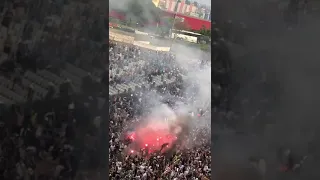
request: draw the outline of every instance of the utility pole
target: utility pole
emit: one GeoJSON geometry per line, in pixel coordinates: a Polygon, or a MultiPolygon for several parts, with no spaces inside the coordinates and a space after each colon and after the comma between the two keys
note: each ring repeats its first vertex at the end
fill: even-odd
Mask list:
{"type": "MultiPolygon", "coordinates": [[[[182,0],[177,0],[177,2],[175,6],[174,13],[175,11],[173,22],[171,27],[170,38],[171,36],[172,35],[175,24],[177,13],[178,6],[181,1],[182,0]]],[[[175,39],[175,35],[171,40],[170,49],[171,49],[175,39]]]]}
{"type": "MultiPolygon", "coordinates": [[[[175,23],[177,12],[175,12],[175,13],[172,25],[171,27],[170,36],[171,38],[174,29],[175,23]]],[[[174,35],[171,40],[170,48],[172,48],[173,42],[174,44],[175,36],[176,35],[174,35]]]]}

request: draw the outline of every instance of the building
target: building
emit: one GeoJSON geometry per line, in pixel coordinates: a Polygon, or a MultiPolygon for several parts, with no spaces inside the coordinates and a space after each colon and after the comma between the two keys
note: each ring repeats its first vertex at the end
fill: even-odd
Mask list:
{"type": "Polygon", "coordinates": [[[192,4],[188,4],[187,5],[186,0],[181,0],[181,2],[179,2],[176,0],[165,0],[164,2],[165,4],[164,9],[168,11],[175,12],[177,12],[183,14],[194,12],[198,11],[197,10],[197,8],[194,4],[190,3],[192,4]],[[175,11],[176,6],[177,8],[175,11]]]}
{"type": "MultiPolygon", "coordinates": [[[[204,13],[203,12],[201,17],[199,16],[198,9],[193,7],[192,5],[188,6],[184,5],[182,6],[178,6],[177,9],[182,12],[190,12],[188,13],[183,13],[166,10],[161,8],[162,5],[168,5],[170,4],[162,4],[160,3],[164,3],[164,0],[159,0],[159,6],[162,10],[162,15],[160,16],[164,17],[175,18],[173,17],[180,18],[185,24],[186,22],[187,26],[193,30],[199,30],[202,28],[211,29],[211,22],[209,17],[211,17],[211,12],[209,15],[204,13]],[[187,7],[184,9],[179,10],[179,7],[187,7]]],[[[125,12],[117,10],[110,10],[109,14],[109,18],[112,18],[117,19],[121,21],[125,21],[127,16],[131,16],[130,15],[125,13],[125,12]]],[[[148,26],[157,26],[166,25],[165,20],[164,20],[159,23],[157,22],[150,22],[144,25],[148,26]]],[[[168,7],[172,7],[175,3],[171,1],[169,1],[173,3],[168,7]]],[[[200,10],[204,12],[206,12],[201,9],[200,10]]],[[[166,1],[166,3],[168,3],[168,1],[166,1]]]]}
{"type": "Polygon", "coordinates": [[[198,5],[198,7],[193,3],[189,3],[185,1],[187,0],[160,0],[161,2],[161,9],[172,12],[176,12],[182,14],[190,15],[196,17],[204,18],[205,17],[204,12],[211,11],[211,7],[203,5],[198,5]]]}
{"type": "Polygon", "coordinates": [[[199,18],[186,15],[178,13],[176,13],[168,11],[163,11],[163,16],[170,17],[174,18],[174,17],[178,18],[183,19],[184,22],[193,30],[199,30],[204,27],[204,28],[209,29],[211,29],[211,21],[199,18]]]}

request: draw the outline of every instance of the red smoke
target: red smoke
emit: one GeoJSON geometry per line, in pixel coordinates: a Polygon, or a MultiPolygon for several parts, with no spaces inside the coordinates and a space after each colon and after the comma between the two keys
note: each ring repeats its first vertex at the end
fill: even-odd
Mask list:
{"type": "Polygon", "coordinates": [[[131,143],[129,152],[132,153],[136,152],[142,149],[148,149],[149,154],[150,153],[161,150],[162,147],[162,152],[166,151],[166,150],[171,148],[173,144],[177,139],[177,137],[172,131],[171,133],[172,129],[165,121],[161,122],[150,122],[144,125],[139,127],[133,132],[127,134],[127,139],[130,139],[132,143],[131,143]]]}
{"type": "Polygon", "coordinates": [[[141,148],[149,147],[149,150],[153,151],[158,150],[160,150],[162,145],[168,143],[168,146],[171,147],[171,146],[176,139],[177,139],[175,135],[169,132],[169,129],[162,129],[156,130],[146,127],[145,128],[141,128],[136,131],[137,137],[138,137],[137,141],[139,145],[140,149],[141,148]]]}
{"type": "Polygon", "coordinates": [[[130,147],[130,153],[132,153],[138,151],[142,149],[148,149],[149,154],[150,153],[161,150],[161,147],[162,149],[161,153],[167,150],[165,149],[169,149],[173,146],[172,145],[177,139],[176,135],[169,132],[169,129],[165,130],[154,130],[150,128],[146,127],[142,128],[138,128],[135,132],[130,134],[127,138],[131,140],[132,142],[131,146],[130,147]],[[164,148],[162,148],[163,145],[164,148]]]}
{"type": "Polygon", "coordinates": [[[145,121],[142,123],[132,131],[125,136],[128,141],[129,139],[131,143],[128,147],[127,152],[131,153],[136,154],[142,150],[149,152],[147,153],[158,152],[161,150],[161,154],[162,153],[172,148],[176,144],[181,144],[178,142],[183,142],[183,138],[187,135],[190,129],[188,125],[191,118],[188,116],[179,116],[169,120],[164,120],[160,118],[158,119],[153,117],[153,120],[145,121]]]}

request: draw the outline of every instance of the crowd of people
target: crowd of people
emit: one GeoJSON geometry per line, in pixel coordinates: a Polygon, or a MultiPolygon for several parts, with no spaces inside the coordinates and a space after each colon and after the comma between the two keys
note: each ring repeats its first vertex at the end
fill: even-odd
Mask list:
{"type": "MultiPolygon", "coordinates": [[[[159,52],[147,50],[136,46],[110,41],[109,56],[110,61],[109,68],[109,80],[112,86],[116,88],[123,86],[125,89],[118,89],[118,93],[110,96],[109,101],[110,122],[109,131],[110,140],[109,155],[109,179],[205,179],[211,177],[210,172],[211,159],[210,148],[211,142],[206,138],[210,133],[203,129],[199,129],[195,128],[195,141],[201,143],[190,148],[175,147],[170,153],[152,153],[145,156],[127,152],[128,144],[122,137],[128,127],[128,124],[139,124],[143,116],[151,112],[152,108],[160,104],[166,104],[173,108],[176,101],[183,101],[189,98],[196,98],[189,94],[186,97],[185,90],[184,74],[186,74],[186,70],[176,64],[176,54],[168,52],[159,52]],[[155,99],[155,94],[169,98],[160,102],[155,99]],[[158,76],[162,77],[161,83],[157,83],[154,79],[158,76]],[[170,78],[174,80],[167,83],[170,78]]],[[[230,60],[230,55],[225,41],[232,41],[236,43],[244,44],[244,40],[243,35],[246,35],[246,28],[244,24],[241,24],[240,33],[236,35],[229,31],[232,22],[227,22],[225,26],[224,32],[217,28],[213,29],[212,48],[211,54],[212,58],[213,89],[213,114],[222,114],[222,120],[234,118],[234,113],[230,112],[228,99],[230,91],[229,87],[231,79],[232,64],[230,60]],[[219,112],[223,107],[225,111],[219,112]]],[[[222,171],[221,179],[249,179],[259,179],[266,174],[266,164],[265,159],[261,158],[248,159],[248,167],[244,166],[245,173],[237,166],[232,170],[226,169],[222,171]],[[241,174],[238,178],[232,173],[241,174]]],[[[287,154],[281,163],[285,168],[284,172],[293,172],[300,168],[306,158],[292,160],[287,154]],[[300,166],[297,168],[292,168],[295,166],[300,166]]],[[[287,21],[289,27],[297,25],[297,1],[290,1],[289,5],[287,21]]],[[[263,110],[260,109],[255,112],[247,112],[248,118],[241,117],[240,119],[257,119],[261,120],[263,115],[269,118],[273,115],[272,112],[264,112],[268,107],[263,110]]],[[[265,107],[270,104],[270,99],[269,94],[260,96],[257,98],[250,94],[250,100],[254,99],[260,101],[256,108],[260,108],[262,103],[265,107]]],[[[240,131],[236,133],[257,133],[248,131],[247,127],[234,127],[244,123],[231,121],[230,126],[240,131]]],[[[236,101],[240,102],[242,107],[247,105],[249,100],[240,95],[236,101]]],[[[265,85],[266,81],[259,77],[253,81],[265,85]]],[[[256,121],[257,124],[262,124],[262,121],[256,121]]],[[[256,128],[250,126],[251,130],[256,128]]],[[[199,63],[207,63],[205,61],[199,63]]],[[[263,129],[260,133],[264,133],[263,129]]]]}
{"type": "Polygon", "coordinates": [[[106,35],[106,31],[104,22],[103,11],[101,7],[91,4],[74,1],[52,1],[45,2],[34,0],[28,1],[15,1],[15,4],[10,1],[2,1],[2,7],[1,42],[3,50],[1,54],[2,63],[8,64],[1,66],[3,70],[12,71],[15,66],[10,64],[10,62],[16,62],[24,69],[36,69],[43,68],[49,65],[54,66],[59,66],[61,62],[68,61],[75,63],[82,67],[92,68],[91,64],[100,65],[91,62],[97,59],[101,60],[102,52],[97,53],[96,49],[101,49],[103,39],[106,35]],[[87,64],[83,64],[84,62],[80,57],[88,59],[87,64]],[[39,9],[39,11],[31,11],[31,9],[39,9]],[[94,48],[96,52],[92,52],[94,48]]]}
{"type": "Polygon", "coordinates": [[[10,119],[10,121],[1,121],[1,179],[22,179],[26,178],[35,179],[66,179],[78,177],[83,174],[79,174],[78,169],[82,169],[84,173],[89,171],[98,169],[103,162],[99,160],[102,155],[100,156],[101,145],[100,141],[101,131],[97,124],[88,121],[89,118],[97,119],[97,117],[78,111],[83,108],[87,109],[79,103],[70,103],[68,106],[68,101],[63,102],[61,100],[51,101],[48,103],[54,103],[49,106],[44,102],[38,105],[47,107],[53,109],[51,111],[47,109],[43,111],[39,111],[40,108],[35,105],[29,108],[22,106],[16,106],[10,111],[3,115],[3,120],[10,119]]]}
{"type": "Polygon", "coordinates": [[[11,1],[5,0],[0,2],[0,75],[2,79],[7,79],[22,88],[22,92],[28,91],[28,97],[25,101],[17,103],[12,99],[5,101],[9,99],[8,93],[14,92],[13,86],[4,86],[1,82],[0,99],[1,103],[0,118],[0,179],[99,179],[104,177],[102,169],[107,167],[107,145],[100,142],[107,142],[107,135],[106,130],[100,127],[103,118],[108,118],[106,113],[103,117],[98,107],[102,108],[103,102],[99,106],[98,93],[93,90],[82,88],[80,94],[74,94],[71,89],[72,80],[64,78],[59,75],[67,62],[92,74],[98,69],[103,72],[102,64],[107,64],[107,48],[103,41],[106,34],[106,30],[104,22],[104,8],[91,2],[85,1],[62,0],[62,1],[17,0],[11,1]],[[36,87],[43,89],[34,81],[30,86],[26,86],[22,83],[23,75],[28,71],[36,73],[45,69],[58,79],[62,79],[63,83],[57,83],[48,81],[50,88],[45,96],[36,100],[32,97],[38,93],[36,87]]]}
{"type": "MultiPolygon", "coordinates": [[[[106,35],[104,16],[104,7],[85,1],[66,0],[62,1],[17,0],[13,2],[9,1],[1,1],[0,68],[2,76],[21,86],[22,76],[28,71],[36,73],[44,69],[64,80],[60,85],[50,81],[50,87],[46,96],[35,101],[33,97],[36,93],[35,82],[23,89],[28,91],[28,97],[25,102],[10,104],[1,104],[0,121],[0,179],[98,179],[103,178],[122,179],[210,179],[211,174],[210,131],[209,124],[204,127],[195,129],[190,132],[191,141],[197,142],[193,146],[176,148],[166,154],[153,153],[146,157],[130,155],[124,151],[126,145],[121,136],[128,123],[138,123],[140,118],[161,102],[150,101],[156,94],[165,97],[162,102],[173,108],[176,102],[189,102],[197,100],[192,93],[187,95],[184,89],[191,88],[184,81],[187,69],[182,68],[176,60],[176,54],[169,52],[159,52],[147,50],[136,46],[109,41],[109,51],[103,40],[106,35]],[[60,74],[64,70],[67,62],[89,74],[79,78],[82,82],[81,90],[77,94],[72,91],[74,83],[72,79],[63,78],[60,74]],[[109,174],[104,174],[108,156],[109,151],[109,174]],[[107,96],[108,88],[115,88],[116,92],[107,96]],[[109,123],[109,131],[105,128],[109,123]],[[105,111],[109,107],[109,114],[105,111]]],[[[221,37],[218,34],[215,40],[213,55],[216,61],[210,62],[209,54],[204,56],[199,61],[199,67],[206,66],[210,63],[215,64],[215,85],[214,101],[216,106],[226,99],[220,97],[227,94],[227,83],[220,82],[228,79],[227,73],[230,69],[229,64],[225,63],[228,58],[228,52],[221,37]]],[[[198,110],[193,114],[200,114],[202,119],[208,119],[209,109],[198,110]]],[[[0,91],[1,97],[9,98],[6,94],[0,91]]],[[[14,91],[10,86],[4,88],[14,91]]]]}
{"type": "MultiPolygon", "coordinates": [[[[115,86],[118,84],[128,85],[134,83],[126,89],[120,89],[116,95],[109,96],[109,111],[110,117],[109,134],[110,138],[109,157],[109,179],[210,179],[211,175],[211,154],[210,122],[206,127],[194,128],[191,134],[195,139],[189,140],[198,142],[197,145],[187,148],[177,147],[168,153],[151,152],[146,156],[136,154],[128,153],[128,142],[123,137],[127,130],[135,127],[129,125],[142,123],[143,117],[151,113],[158,105],[165,104],[173,108],[178,101],[187,102],[195,101],[196,97],[191,92],[187,96],[185,90],[191,85],[184,82],[184,76],[187,72],[187,69],[182,67],[176,59],[176,54],[172,52],[160,52],[148,50],[137,46],[115,42],[110,39],[109,54],[109,78],[110,86],[115,86]],[[161,101],[154,100],[158,96],[168,96],[161,101]],[[161,82],[155,82],[156,76],[160,76],[161,82]]],[[[202,59],[197,62],[199,67],[209,65],[211,59],[202,59]]],[[[211,109],[206,109],[193,114],[203,114],[211,109]]],[[[209,118],[204,116],[200,118],[209,118]]]]}

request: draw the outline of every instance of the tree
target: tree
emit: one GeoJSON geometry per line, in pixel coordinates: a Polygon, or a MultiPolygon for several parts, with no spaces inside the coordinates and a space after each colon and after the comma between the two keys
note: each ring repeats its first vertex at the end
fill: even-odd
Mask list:
{"type": "Polygon", "coordinates": [[[196,32],[199,33],[205,36],[211,37],[211,30],[206,28],[205,26],[202,26],[202,28],[196,32]]]}

